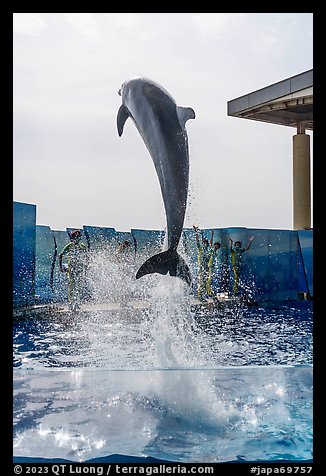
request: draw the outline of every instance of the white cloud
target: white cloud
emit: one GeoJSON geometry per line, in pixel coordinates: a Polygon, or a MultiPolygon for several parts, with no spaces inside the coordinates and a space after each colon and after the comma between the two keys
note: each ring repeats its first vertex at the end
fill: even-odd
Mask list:
{"type": "Polygon", "coordinates": [[[16,33],[29,35],[40,36],[44,31],[48,27],[44,19],[40,13],[13,13],[13,32],[16,33]]]}
{"type": "Polygon", "coordinates": [[[81,34],[91,38],[95,38],[95,39],[99,37],[98,25],[94,16],[94,14],[90,13],[63,13],[57,14],[64,18],[77,32],[81,34]]]}
{"type": "Polygon", "coordinates": [[[241,22],[243,18],[246,14],[222,13],[198,13],[193,16],[193,21],[202,35],[211,36],[220,36],[230,32],[232,35],[237,26],[241,22]]]}
{"type": "Polygon", "coordinates": [[[115,24],[115,26],[122,29],[122,30],[127,32],[134,31],[139,28],[139,18],[136,13],[105,13],[103,18],[109,19],[112,24],[115,24]]]}

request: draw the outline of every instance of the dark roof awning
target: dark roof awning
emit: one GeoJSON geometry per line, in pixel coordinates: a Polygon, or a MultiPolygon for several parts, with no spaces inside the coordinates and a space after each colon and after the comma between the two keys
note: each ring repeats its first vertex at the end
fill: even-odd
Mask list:
{"type": "Polygon", "coordinates": [[[235,99],[227,102],[227,114],[231,116],[266,122],[300,128],[313,130],[313,69],[302,73],[235,99]]]}

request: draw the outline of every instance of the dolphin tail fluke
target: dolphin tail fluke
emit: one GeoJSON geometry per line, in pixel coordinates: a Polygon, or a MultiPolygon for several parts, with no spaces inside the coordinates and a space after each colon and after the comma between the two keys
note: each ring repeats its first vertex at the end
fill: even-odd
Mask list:
{"type": "Polygon", "coordinates": [[[157,273],[164,275],[168,273],[172,276],[175,276],[180,278],[187,282],[189,286],[191,283],[191,277],[189,269],[187,265],[181,256],[175,251],[174,252],[167,250],[151,257],[140,267],[136,275],[136,279],[148,274],[157,273]]]}

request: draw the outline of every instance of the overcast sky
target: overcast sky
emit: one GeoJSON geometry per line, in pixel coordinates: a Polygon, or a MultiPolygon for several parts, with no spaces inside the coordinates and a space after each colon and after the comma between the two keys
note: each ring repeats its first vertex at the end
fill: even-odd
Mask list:
{"type": "Polygon", "coordinates": [[[117,230],[144,229],[164,229],[166,224],[164,208],[158,179],[150,156],[132,121],[127,121],[122,138],[117,135],[116,118],[121,101],[118,91],[123,82],[135,76],[145,76],[161,84],[174,98],[178,105],[193,107],[197,118],[187,122],[190,159],[190,185],[185,227],[195,224],[202,228],[242,226],[253,228],[292,229],[292,137],[297,131],[293,128],[227,116],[227,101],[313,68],[313,13],[13,13],[13,92],[14,200],[37,205],[37,225],[47,225],[56,230],[87,225],[113,227],[117,230]]]}

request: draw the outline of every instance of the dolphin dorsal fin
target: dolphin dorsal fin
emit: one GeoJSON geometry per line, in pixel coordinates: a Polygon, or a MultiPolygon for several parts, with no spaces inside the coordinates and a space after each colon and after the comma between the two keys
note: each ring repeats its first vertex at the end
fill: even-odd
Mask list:
{"type": "Polygon", "coordinates": [[[129,116],[130,116],[129,111],[126,106],[125,106],[122,104],[119,109],[118,112],[117,117],[117,121],[118,135],[121,136],[123,132],[124,125],[129,116]]]}
{"type": "Polygon", "coordinates": [[[195,114],[194,110],[190,107],[177,106],[177,113],[180,124],[184,127],[187,120],[191,119],[195,119],[195,114]]]}

